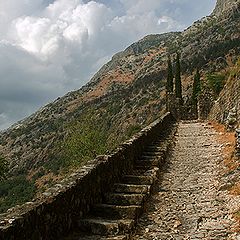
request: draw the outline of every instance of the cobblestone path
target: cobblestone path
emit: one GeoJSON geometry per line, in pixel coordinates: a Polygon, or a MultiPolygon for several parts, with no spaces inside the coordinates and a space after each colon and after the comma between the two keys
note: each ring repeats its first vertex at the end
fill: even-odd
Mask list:
{"type": "Polygon", "coordinates": [[[148,203],[146,212],[139,221],[136,233],[133,239],[138,240],[142,239],[157,240],[174,239],[178,240],[189,239],[204,239],[208,240],[234,239],[238,240],[240,238],[231,234],[234,223],[228,208],[228,198],[227,193],[223,191],[219,191],[218,171],[219,163],[221,160],[221,146],[216,139],[217,134],[211,126],[206,123],[191,122],[187,123],[181,122],[179,126],[176,136],[174,148],[163,170],[162,178],[156,193],[151,198],[148,203]]]}

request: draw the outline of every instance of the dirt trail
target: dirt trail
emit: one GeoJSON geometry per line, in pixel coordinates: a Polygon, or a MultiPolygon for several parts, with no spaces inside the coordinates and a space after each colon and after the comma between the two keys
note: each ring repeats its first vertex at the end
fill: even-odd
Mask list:
{"type": "Polygon", "coordinates": [[[231,199],[226,191],[219,191],[219,163],[221,160],[221,151],[222,145],[218,142],[216,138],[218,134],[211,126],[206,123],[191,122],[187,123],[181,122],[176,133],[175,145],[164,169],[159,187],[158,192],[152,196],[148,204],[146,212],[139,221],[136,234],[133,239],[138,240],[142,239],[157,240],[174,239],[178,240],[189,239],[193,240],[202,239],[210,240],[233,239],[240,240],[240,236],[232,235],[232,230],[235,224],[231,216],[229,209],[229,203],[231,199]]]}

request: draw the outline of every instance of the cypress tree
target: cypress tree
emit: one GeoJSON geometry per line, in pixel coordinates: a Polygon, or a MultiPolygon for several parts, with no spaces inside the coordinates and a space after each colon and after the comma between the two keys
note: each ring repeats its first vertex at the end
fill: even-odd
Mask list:
{"type": "Polygon", "coordinates": [[[176,64],[175,81],[175,92],[176,98],[179,98],[180,100],[180,104],[183,104],[182,94],[182,90],[181,75],[181,68],[180,59],[180,55],[181,54],[177,53],[176,64]]]}
{"type": "Polygon", "coordinates": [[[171,57],[169,55],[168,60],[168,66],[167,75],[168,73],[167,78],[167,91],[168,93],[173,92],[173,77],[174,79],[172,65],[171,57]]]}
{"type": "Polygon", "coordinates": [[[192,100],[193,104],[197,104],[197,98],[201,90],[200,76],[199,69],[197,69],[195,74],[194,77],[193,87],[192,96],[192,100]]]}

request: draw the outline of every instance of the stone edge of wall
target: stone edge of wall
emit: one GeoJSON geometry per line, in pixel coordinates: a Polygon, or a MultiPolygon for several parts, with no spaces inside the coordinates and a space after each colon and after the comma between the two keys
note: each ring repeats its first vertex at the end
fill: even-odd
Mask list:
{"type": "Polygon", "coordinates": [[[81,168],[62,181],[43,193],[41,197],[17,207],[11,209],[6,213],[0,215],[0,240],[29,239],[55,239],[70,230],[74,225],[74,220],[85,215],[93,204],[103,201],[102,200],[103,193],[110,189],[113,183],[117,181],[122,175],[128,173],[132,168],[135,160],[140,156],[144,149],[144,147],[154,141],[160,135],[162,130],[168,127],[175,120],[170,113],[167,113],[152,123],[136,134],[130,139],[121,145],[110,155],[99,156],[94,160],[90,161],[87,165],[81,168]]]}

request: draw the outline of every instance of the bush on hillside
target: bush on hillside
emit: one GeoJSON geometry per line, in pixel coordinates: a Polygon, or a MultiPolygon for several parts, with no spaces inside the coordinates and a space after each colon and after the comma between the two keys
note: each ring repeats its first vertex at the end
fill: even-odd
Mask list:
{"type": "Polygon", "coordinates": [[[0,183],[0,213],[5,211],[10,208],[14,206],[19,205],[31,200],[34,196],[35,194],[36,188],[33,182],[26,179],[27,178],[23,175],[19,175],[19,176],[4,180],[0,183]]]}
{"type": "Polygon", "coordinates": [[[214,73],[212,74],[208,74],[207,77],[208,84],[210,88],[213,92],[216,95],[214,96],[218,96],[223,88],[225,83],[225,75],[218,73],[214,73]]]}

